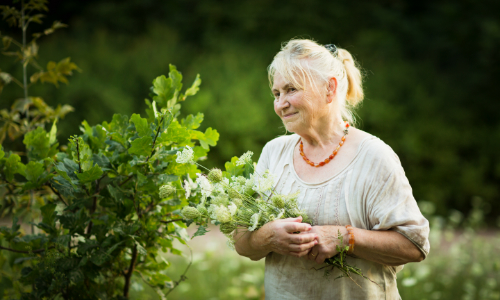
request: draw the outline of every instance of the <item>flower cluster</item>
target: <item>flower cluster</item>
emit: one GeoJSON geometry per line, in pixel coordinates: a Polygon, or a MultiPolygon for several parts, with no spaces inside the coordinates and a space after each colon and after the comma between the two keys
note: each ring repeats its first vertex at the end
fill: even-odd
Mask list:
{"type": "MultiPolygon", "coordinates": [[[[274,190],[276,177],[268,170],[261,174],[255,172],[244,175],[232,176],[218,169],[212,169],[207,175],[197,174],[196,185],[194,189],[186,188],[186,199],[192,191],[199,191],[202,196],[201,203],[194,207],[185,207],[182,211],[182,215],[187,219],[191,219],[200,224],[206,224],[210,223],[220,225],[220,229],[229,239],[229,245],[234,243],[232,232],[237,229],[255,231],[267,223],[279,219],[301,216],[307,220],[307,216],[299,210],[296,200],[300,191],[287,195],[280,195],[274,190]]],[[[236,161],[235,166],[248,165],[254,167],[251,159],[252,153],[248,151],[236,161]]]]}
{"type": "Polygon", "coordinates": [[[193,149],[191,147],[187,146],[186,146],[181,153],[179,150],[176,154],[177,155],[176,162],[180,164],[191,163],[193,163],[194,153],[193,149]]]}

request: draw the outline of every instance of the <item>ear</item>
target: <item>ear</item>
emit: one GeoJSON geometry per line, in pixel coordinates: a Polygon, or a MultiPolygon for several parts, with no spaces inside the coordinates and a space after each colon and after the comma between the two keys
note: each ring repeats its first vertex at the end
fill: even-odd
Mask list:
{"type": "Polygon", "coordinates": [[[327,102],[329,103],[333,102],[334,98],[336,97],[337,85],[337,81],[336,77],[331,77],[328,83],[327,92],[327,102]]]}

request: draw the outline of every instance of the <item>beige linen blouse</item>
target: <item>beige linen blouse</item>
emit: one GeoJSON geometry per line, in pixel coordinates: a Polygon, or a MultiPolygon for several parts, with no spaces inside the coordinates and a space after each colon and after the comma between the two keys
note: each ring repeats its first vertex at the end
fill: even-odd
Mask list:
{"type": "MultiPolygon", "coordinates": [[[[422,215],[412,194],[412,190],[397,156],[389,146],[374,136],[367,137],[359,145],[356,156],[342,171],[320,183],[308,183],[300,179],[296,173],[293,164],[293,151],[300,138],[297,134],[277,138],[266,144],[259,160],[256,171],[261,174],[267,169],[277,176],[276,193],[287,194],[300,190],[298,201],[300,209],[306,212],[316,225],[345,225],[350,224],[355,227],[371,230],[395,230],[411,240],[427,257],[430,247],[428,239],[429,223],[422,215]]],[[[266,299],[278,300],[307,299],[400,299],[396,282],[396,275],[404,266],[393,267],[357,258],[348,257],[348,263],[361,268],[362,272],[380,286],[356,275],[352,277],[362,288],[347,278],[335,279],[342,274],[336,269],[326,278],[323,270],[314,270],[323,266],[305,259],[282,255],[273,252],[267,255],[265,263],[265,289],[266,299]]]]}

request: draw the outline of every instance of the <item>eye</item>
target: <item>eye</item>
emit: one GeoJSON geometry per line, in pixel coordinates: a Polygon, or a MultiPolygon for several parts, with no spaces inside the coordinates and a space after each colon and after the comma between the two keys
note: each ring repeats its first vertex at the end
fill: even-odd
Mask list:
{"type": "Polygon", "coordinates": [[[291,87],[287,90],[290,92],[294,92],[298,90],[293,87],[291,87]]]}
{"type": "Polygon", "coordinates": [[[280,94],[278,93],[274,93],[274,98],[277,99],[279,98],[280,94]]]}

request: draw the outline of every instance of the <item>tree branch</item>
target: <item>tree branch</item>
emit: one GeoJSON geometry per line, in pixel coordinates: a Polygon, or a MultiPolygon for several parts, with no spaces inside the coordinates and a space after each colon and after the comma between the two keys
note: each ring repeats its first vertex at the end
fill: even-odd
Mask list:
{"type": "MultiPolygon", "coordinates": [[[[0,249],[9,251],[17,253],[23,253],[27,254],[32,253],[40,253],[46,251],[46,249],[41,249],[29,251],[18,250],[10,248],[0,246],[0,249]]],[[[55,248],[55,246],[51,246],[47,248],[47,250],[50,249],[55,248]]]]}
{"type": "Polygon", "coordinates": [[[125,184],[127,182],[132,178],[134,174],[130,175],[129,174],[128,178],[123,181],[124,182],[119,183],[119,186],[121,186],[125,184]]]}
{"type": "Polygon", "coordinates": [[[173,219],[171,220],[166,221],[160,220],[161,224],[162,223],[166,224],[178,221],[182,221],[184,219],[173,219]]]}
{"type": "Polygon", "coordinates": [[[127,272],[124,276],[125,278],[125,282],[123,296],[127,299],[129,295],[130,283],[131,278],[134,271],[136,259],[137,259],[138,250],[137,249],[137,245],[134,245],[133,249],[132,250],[132,255],[130,264],[129,268],[127,272]]]}

